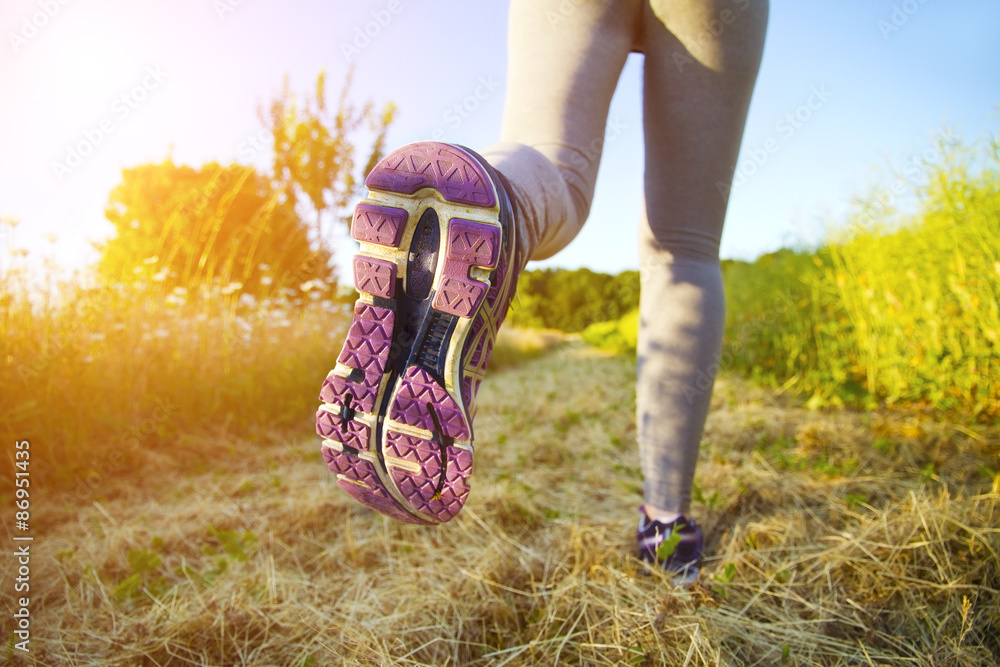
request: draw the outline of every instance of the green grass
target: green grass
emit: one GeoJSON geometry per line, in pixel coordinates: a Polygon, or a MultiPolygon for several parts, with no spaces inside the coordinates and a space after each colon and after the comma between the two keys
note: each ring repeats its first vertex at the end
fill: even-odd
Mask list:
{"type": "MultiPolygon", "coordinates": [[[[953,146],[941,146],[942,160],[929,166],[909,187],[916,196],[918,213],[908,216],[862,205],[831,236],[831,241],[816,251],[781,250],[750,262],[724,262],[728,314],[721,367],[738,371],[766,385],[791,390],[807,398],[813,407],[842,406],[870,409],[878,405],[933,409],[972,420],[994,420],[1000,415],[1000,147],[993,140],[975,150],[953,146]]],[[[628,316],[618,321],[593,324],[582,333],[585,340],[606,349],[634,351],[637,322],[628,316]]]]}
{"type": "MultiPolygon", "coordinates": [[[[166,289],[151,265],[133,267],[148,279],[129,285],[32,281],[15,246],[0,247],[0,428],[14,439],[31,441],[32,573],[33,656],[3,653],[14,664],[498,664],[679,664],[689,658],[702,664],[996,664],[1000,623],[1000,463],[997,459],[1000,257],[998,145],[972,154],[955,148],[915,186],[921,210],[913,219],[858,213],[855,223],[817,252],[785,251],[726,267],[729,309],[724,357],[699,462],[694,508],[706,531],[708,556],[699,586],[675,591],[661,573],[647,574],[629,554],[642,480],[635,441],[633,359],[595,352],[562,333],[506,332],[499,342],[479,404],[475,488],[467,509],[454,522],[433,530],[391,522],[350,501],[330,479],[311,433],[318,388],[339,351],[350,312],[306,284],[251,300],[234,285],[212,284],[166,289]],[[806,407],[860,406],[869,411],[808,411],[806,407]]],[[[636,321],[625,316],[582,336],[620,351],[634,348],[636,321]]],[[[11,489],[0,489],[0,510],[13,513],[11,489]]],[[[612,285],[633,299],[624,279],[612,285]]],[[[12,585],[0,597],[12,609],[12,585]]]]}
{"type": "Polygon", "coordinates": [[[17,272],[8,272],[3,279],[4,296],[0,306],[0,383],[9,390],[0,395],[0,429],[32,444],[32,473],[39,482],[98,488],[107,477],[129,473],[135,466],[188,464],[202,456],[195,441],[205,438],[251,443],[302,431],[316,405],[320,384],[334,362],[348,317],[343,304],[309,298],[308,292],[276,294],[258,302],[219,285],[166,291],[154,282],[86,288],[73,283],[54,286],[39,299],[17,272]]]}
{"type": "Polygon", "coordinates": [[[835,287],[852,328],[856,367],[851,370],[868,392],[889,405],[918,402],[951,412],[959,411],[991,418],[1000,416],[1000,237],[1000,148],[995,142],[979,157],[955,148],[945,154],[945,161],[927,171],[926,183],[915,186],[921,209],[917,218],[899,220],[894,231],[856,225],[845,241],[830,245],[831,265],[823,267],[826,283],[835,287]],[[976,157],[988,162],[976,170],[976,157]]]}

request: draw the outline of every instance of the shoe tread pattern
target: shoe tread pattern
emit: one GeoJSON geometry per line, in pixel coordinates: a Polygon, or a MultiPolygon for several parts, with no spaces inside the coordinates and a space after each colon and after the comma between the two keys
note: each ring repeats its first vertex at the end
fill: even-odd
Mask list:
{"type": "Polygon", "coordinates": [[[452,146],[437,142],[422,142],[418,144],[403,147],[386,156],[366,177],[365,184],[370,190],[380,190],[410,195],[425,187],[435,188],[447,202],[490,208],[496,206],[496,197],[490,179],[481,167],[468,155],[452,146]]]}
{"type": "Polygon", "coordinates": [[[445,447],[447,456],[445,480],[441,485],[441,447],[436,443],[419,438],[390,431],[387,437],[387,451],[391,456],[418,464],[421,470],[416,474],[395,466],[390,469],[393,480],[402,494],[420,514],[429,516],[439,522],[448,521],[460,512],[466,501],[470,491],[469,478],[472,472],[473,462],[472,452],[454,447],[445,447]]]}
{"type": "Polygon", "coordinates": [[[394,311],[359,302],[355,306],[354,318],[338,361],[342,365],[362,371],[364,375],[361,381],[355,382],[331,373],[324,382],[320,395],[321,401],[343,405],[348,392],[353,396],[352,408],[366,412],[372,411],[391,348],[394,317],[394,311]]]}

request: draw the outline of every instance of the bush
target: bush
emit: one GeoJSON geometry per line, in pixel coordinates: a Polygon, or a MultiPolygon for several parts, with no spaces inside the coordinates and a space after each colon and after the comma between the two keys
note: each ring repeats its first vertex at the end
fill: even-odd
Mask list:
{"type": "MultiPolygon", "coordinates": [[[[959,147],[941,146],[943,158],[910,184],[919,204],[919,213],[908,217],[893,213],[883,206],[859,208],[826,246],[812,252],[785,249],[762,256],[754,262],[726,261],[722,263],[727,295],[727,318],[721,367],[739,371],[766,385],[793,388],[808,398],[812,407],[847,405],[868,410],[877,405],[923,407],[985,419],[1000,417],[1000,178],[1000,143],[994,141],[978,152],[959,147]]],[[[593,324],[584,331],[584,340],[606,349],[634,352],[636,342],[625,335],[636,322],[624,318],[593,324]]]]}
{"type": "Polygon", "coordinates": [[[623,354],[636,354],[639,319],[639,310],[635,309],[618,320],[594,323],[587,327],[582,333],[583,340],[591,345],[611,352],[623,354]]]}
{"type": "Polygon", "coordinates": [[[580,332],[593,323],[618,319],[638,306],[639,292],[639,277],[637,271],[627,271],[617,275],[610,275],[591,271],[585,268],[572,271],[556,269],[542,269],[523,272],[519,278],[517,295],[508,318],[513,325],[520,327],[555,329],[567,332],[580,332]]]}
{"type": "Polygon", "coordinates": [[[940,409],[993,417],[1000,415],[1000,194],[1000,145],[995,141],[979,154],[963,148],[946,148],[942,162],[928,168],[923,181],[912,185],[920,203],[920,213],[912,218],[889,218],[883,225],[865,226],[868,214],[857,212],[844,240],[830,245],[832,261],[823,268],[827,288],[836,290],[851,325],[852,336],[848,348],[857,360],[857,380],[887,404],[922,403],[940,409]],[[887,234],[881,227],[897,228],[887,234]]]}

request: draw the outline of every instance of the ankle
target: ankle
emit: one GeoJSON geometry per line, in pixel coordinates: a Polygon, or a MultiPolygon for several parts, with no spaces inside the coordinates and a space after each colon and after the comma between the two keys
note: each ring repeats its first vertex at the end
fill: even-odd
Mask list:
{"type": "Polygon", "coordinates": [[[664,524],[673,522],[679,519],[683,516],[680,512],[672,511],[655,507],[651,505],[645,504],[643,508],[647,518],[653,521],[657,521],[664,524]]]}

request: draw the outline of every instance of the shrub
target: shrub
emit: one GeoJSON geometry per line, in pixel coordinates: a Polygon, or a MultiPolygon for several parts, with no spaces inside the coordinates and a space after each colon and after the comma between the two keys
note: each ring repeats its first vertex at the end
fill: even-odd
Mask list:
{"type": "Polygon", "coordinates": [[[589,344],[602,349],[616,353],[625,354],[635,354],[637,345],[639,318],[639,310],[635,309],[618,320],[594,323],[588,326],[582,333],[583,340],[589,344]]]}
{"type": "MultiPolygon", "coordinates": [[[[942,145],[942,159],[909,184],[916,196],[919,212],[906,217],[882,207],[856,210],[828,244],[813,252],[784,249],[759,257],[755,262],[727,261],[722,263],[727,295],[727,318],[721,367],[739,371],[766,385],[793,388],[809,398],[810,406],[845,405],[866,409],[879,405],[925,407],[986,419],[1000,416],[1000,174],[1000,143],[993,141],[979,151],[942,145]]],[[[584,340],[606,349],[634,352],[635,343],[625,335],[634,323],[625,318],[593,324],[584,331],[584,340]]]]}
{"type": "Polygon", "coordinates": [[[542,269],[523,272],[519,278],[517,296],[509,315],[509,321],[516,326],[523,327],[555,329],[567,332],[580,332],[593,323],[617,319],[638,306],[639,290],[639,277],[637,271],[627,271],[615,276],[591,271],[585,268],[571,271],[558,269],[542,269]]]}

